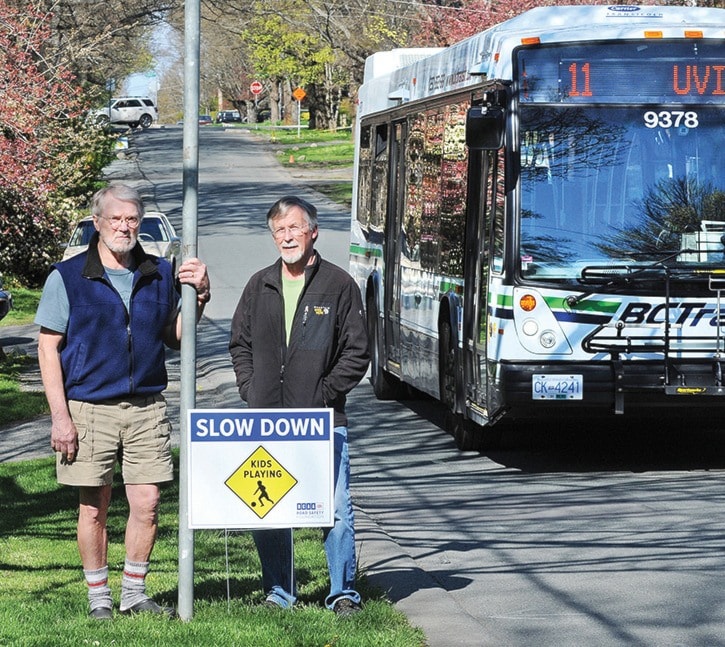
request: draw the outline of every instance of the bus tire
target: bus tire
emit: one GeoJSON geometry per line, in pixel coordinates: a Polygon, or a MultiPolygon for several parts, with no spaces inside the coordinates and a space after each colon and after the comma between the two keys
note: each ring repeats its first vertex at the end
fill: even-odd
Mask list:
{"type": "Polygon", "coordinates": [[[461,415],[457,415],[458,420],[454,432],[454,438],[456,446],[460,451],[479,451],[482,447],[482,430],[473,423],[465,419],[461,415]]]}
{"type": "Polygon", "coordinates": [[[478,451],[478,452],[495,450],[500,448],[503,434],[503,428],[496,426],[492,427],[487,425],[481,426],[459,414],[451,414],[456,418],[452,432],[457,449],[464,451],[478,451]]]}
{"type": "MultiPolygon", "coordinates": [[[[456,395],[457,389],[455,351],[452,341],[452,332],[450,324],[447,320],[440,323],[439,336],[439,399],[446,408],[447,412],[457,413],[456,400],[456,395]]],[[[452,417],[446,416],[447,421],[454,427],[448,430],[454,433],[455,429],[455,424],[452,417]]]]}
{"type": "Polygon", "coordinates": [[[371,299],[367,301],[367,315],[370,361],[370,378],[374,394],[378,400],[388,400],[403,399],[407,391],[404,384],[396,377],[391,374],[382,367],[381,361],[377,310],[371,299]]]}

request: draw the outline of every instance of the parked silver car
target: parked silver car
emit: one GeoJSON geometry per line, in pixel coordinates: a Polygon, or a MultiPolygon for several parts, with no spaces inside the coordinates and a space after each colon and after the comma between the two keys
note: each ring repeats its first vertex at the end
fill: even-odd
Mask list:
{"type": "MultiPolygon", "coordinates": [[[[174,273],[180,264],[181,252],[181,238],[177,235],[175,229],[164,213],[153,211],[147,211],[142,220],[138,236],[138,240],[147,253],[166,258],[172,265],[174,273]]],[[[86,250],[90,240],[95,230],[92,217],[87,217],[78,222],[70,238],[63,255],[63,260],[70,258],[86,250]]]]}

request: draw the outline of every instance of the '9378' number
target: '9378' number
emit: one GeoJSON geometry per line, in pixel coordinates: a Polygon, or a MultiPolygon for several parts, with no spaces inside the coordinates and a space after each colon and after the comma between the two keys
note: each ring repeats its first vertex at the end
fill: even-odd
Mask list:
{"type": "Polygon", "coordinates": [[[699,125],[698,114],[693,111],[648,111],[644,113],[644,123],[647,128],[677,128],[681,126],[688,128],[697,128],[699,125]]]}

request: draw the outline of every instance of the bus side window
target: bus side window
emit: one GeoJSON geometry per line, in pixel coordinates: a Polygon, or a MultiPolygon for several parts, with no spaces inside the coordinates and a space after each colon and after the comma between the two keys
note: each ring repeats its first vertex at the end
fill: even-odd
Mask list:
{"type": "Polygon", "coordinates": [[[504,219],[505,215],[504,202],[505,198],[504,181],[504,158],[503,151],[492,151],[488,153],[489,157],[488,172],[486,180],[487,184],[487,194],[486,198],[487,218],[491,226],[491,247],[493,256],[491,268],[493,272],[502,273],[504,266],[503,258],[504,252],[504,219]]]}
{"type": "Polygon", "coordinates": [[[375,127],[375,132],[373,145],[374,149],[374,157],[372,161],[371,188],[372,197],[370,219],[371,236],[375,237],[375,234],[381,235],[385,228],[387,209],[388,187],[388,124],[382,124],[375,127]]]}
{"type": "Polygon", "coordinates": [[[370,189],[372,168],[371,163],[371,127],[367,125],[361,127],[360,133],[359,152],[358,184],[357,203],[357,211],[356,218],[367,238],[368,237],[370,221],[370,213],[371,193],[370,189]]]}
{"type": "Polygon", "coordinates": [[[376,127],[375,149],[375,158],[377,159],[381,156],[387,154],[388,128],[387,124],[383,124],[376,127]]]}

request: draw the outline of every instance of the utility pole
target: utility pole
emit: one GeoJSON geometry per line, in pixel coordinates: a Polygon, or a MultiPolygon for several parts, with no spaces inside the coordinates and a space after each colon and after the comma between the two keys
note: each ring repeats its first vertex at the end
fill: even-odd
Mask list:
{"type": "MultiPolygon", "coordinates": [[[[181,431],[179,497],[179,566],[178,615],[183,620],[191,620],[193,613],[194,589],[194,535],[189,526],[189,510],[187,457],[189,449],[188,410],[195,408],[196,366],[196,296],[193,286],[182,285],[182,326],[180,394],[180,425],[181,431]]],[[[200,51],[200,0],[187,0],[185,4],[184,110],[183,137],[183,190],[182,227],[183,259],[197,256],[197,245],[199,138],[198,114],[200,75],[199,71],[200,51]]]]}

